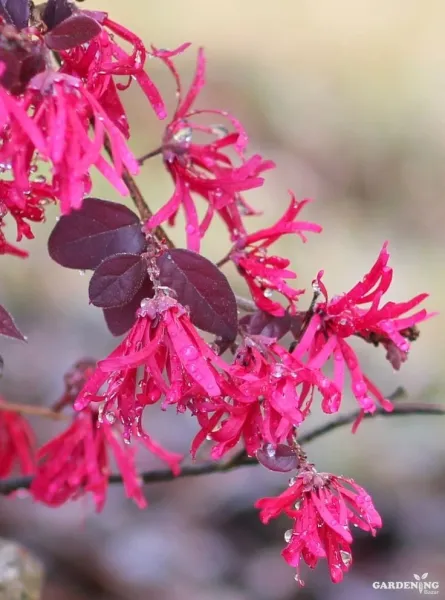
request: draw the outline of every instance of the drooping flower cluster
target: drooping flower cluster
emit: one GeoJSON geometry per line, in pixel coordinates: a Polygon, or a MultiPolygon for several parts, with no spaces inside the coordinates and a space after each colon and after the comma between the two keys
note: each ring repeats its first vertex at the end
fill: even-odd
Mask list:
{"type": "Polygon", "coordinates": [[[35,461],[34,452],[35,442],[33,433],[31,427],[27,422],[20,414],[6,410],[2,410],[3,399],[0,399],[0,478],[5,478],[12,474],[16,468],[24,475],[32,475],[35,471],[35,461]]]}
{"type": "MultiPolygon", "coordinates": [[[[7,211],[15,218],[18,210],[20,219],[43,220],[43,205],[49,200],[59,201],[62,212],[66,213],[81,206],[83,198],[91,189],[90,171],[93,166],[124,196],[129,193],[124,178],[126,172],[137,174],[139,166],[127,144],[129,129],[125,111],[117,90],[126,89],[134,78],[143,90],[159,118],[166,118],[164,102],[158,90],[144,69],[148,54],[142,41],[133,33],[110,19],[106,13],[82,11],[66,0],[50,0],[35,23],[24,26],[21,19],[8,23],[9,11],[0,17],[0,163],[2,172],[8,175],[7,211]],[[131,53],[124,50],[117,40],[133,45],[131,53]],[[125,86],[115,80],[120,76],[127,76],[130,80],[125,86]],[[35,206],[40,207],[41,217],[35,218],[35,206]],[[51,51],[55,54],[60,67],[55,66],[51,51]],[[38,187],[44,182],[45,188],[38,187]]],[[[23,255],[4,241],[0,240],[0,250],[4,253],[23,255]]],[[[171,57],[187,48],[186,43],[175,51],[165,52],[162,56],[171,57]]],[[[22,13],[29,8],[19,0],[22,13]]],[[[27,237],[33,236],[27,224],[27,237]]],[[[24,234],[19,231],[18,239],[24,234]]]]}
{"type": "Polygon", "coordinates": [[[196,73],[188,93],[184,96],[180,79],[174,66],[167,56],[159,54],[170,68],[175,77],[177,84],[178,105],[171,122],[166,129],[162,144],[162,152],[165,164],[174,181],[175,189],[171,198],[147,223],[148,228],[155,228],[167,221],[173,225],[180,206],[184,210],[186,222],[187,247],[195,251],[199,251],[200,243],[211,224],[215,213],[219,214],[225,223],[230,233],[232,241],[236,241],[246,233],[241,215],[255,214],[240,193],[263,185],[262,173],[275,166],[273,162],[256,155],[246,158],[245,153],[248,137],[240,123],[224,111],[191,109],[205,82],[205,58],[202,48],[198,53],[198,59],[196,73]],[[203,115],[221,116],[235,128],[233,134],[222,125],[210,126],[197,123],[193,119],[203,115]],[[207,209],[203,220],[199,222],[197,211],[193,197],[193,192],[207,200],[207,209]],[[241,162],[237,167],[230,157],[231,149],[241,162]],[[204,139],[210,140],[201,143],[195,139],[200,133],[204,139]]]}
{"type": "Polygon", "coordinates": [[[351,544],[353,540],[349,524],[376,535],[376,530],[382,527],[382,521],[368,493],[351,479],[324,473],[317,472],[312,464],[305,463],[299,470],[296,476],[290,479],[288,488],[280,496],[273,498],[262,498],[255,503],[260,512],[260,518],[265,524],[282,513],[295,521],[293,527],[285,532],[284,538],[287,545],[282,554],[287,563],[296,569],[296,581],[303,585],[300,575],[300,567],[303,560],[310,568],[315,568],[320,559],[327,559],[331,578],[334,583],[339,583],[352,564],[351,544]]]}
{"type": "MultiPolygon", "coordinates": [[[[12,12],[0,1],[0,254],[27,255],[5,240],[2,229],[7,214],[17,222],[17,240],[33,237],[31,223],[44,221],[46,204],[57,203],[62,214],[48,241],[50,256],[63,267],[94,271],[89,287],[90,303],[102,309],[111,333],[126,336],[106,358],[81,360],[65,375],[65,391],[51,412],[70,411],[68,427],[34,453],[32,431],[22,417],[11,409],[0,410],[0,478],[9,476],[16,464],[24,475],[36,475],[28,482],[33,499],[54,507],[91,493],[97,510],[104,508],[114,460],[127,496],[143,509],[147,504],[134,458],[140,446],[165,463],[173,476],[180,476],[184,455],[165,449],[147,430],[148,407],[191,414],[199,426],[191,445],[191,457],[207,449],[213,460],[247,455],[273,471],[296,472],[287,490],[277,497],[257,501],[263,523],[284,513],[295,522],[285,535],[284,560],[296,568],[299,583],[301,562],[313,568],[321,558],[327,560],[333,582],[339,582],[352,563],[350,523],[373,534],[383,525],[368,493],[350,479],[316,471],[299,446],[301,424],[309,419],[314,401],[329,415],[339,412],[346,393],[346,374],[359,407],[355,429],[365,413],[392,409],[392,404],[362,370],[353,342],[384,347],[389,363],[397,370],[407,360],[411,343],[419,336],[417,325],[432,315],[418,308],[428,295],[421,294],[406,302],[382,302],[393,276],[386,243],[368,274],[346,294],[329,298],[320,272],[313,283],[314,296],[308,306],[301,306],[305,290],[293,287],[297,274],[289,258],[269,254],[271,247],[285,235],[306,240],[306,233],[321,233],[320,225],[299,218],[308,200],[298,201],[292,193],[289,205],[275,224],[249,233],[245,218],[257,213],[246,201],[243,193],[260,187],[273,162],[248,151],[248,134],[238,120],[223,110],[194,108],[204,86],[206,63],[203,49],[198,51],[196,74],[186,93],[174,60],[189,44],[170,50],[148,49],[139,37],[101,11],[81,10],[69,0],[49,0],[29,14],[29,0],[18,0],[12,12]],[[167,118],[166,103],[145,69],[148,56],[162,62],[177,84],[177,106],[155,148],[137,161],[129,147],[130,129],[120,93],[136,81],[158,119],[167,118]],[[174,185],[171,197],[154,213],[147,207],[132,177],[147,159],[160,155],[174,185]],[[230,247],[216,266],[200,254],[202,239],[210,232],[215,215],[227,226],[230,247]],[[130,192],[140,215],[121,205],[90,197],[94,166],[123,197],[130,192]],[[185,214],[186,249],[174,248],[161,227],[174,224],[180,210],[185,214]],[[237,298],[220,267],[231,261],[251,293],[251,300],[237,298]],[[199,198],[205,201],[205,214],[199,217],[199,198]],[[208,123],[221,117],[227,125],[208,123]],[[248,317],[240,318],[239,310],[247,310],[248,317]]],[[[0,334],[25,340],[1,306],[0,334]]]]}

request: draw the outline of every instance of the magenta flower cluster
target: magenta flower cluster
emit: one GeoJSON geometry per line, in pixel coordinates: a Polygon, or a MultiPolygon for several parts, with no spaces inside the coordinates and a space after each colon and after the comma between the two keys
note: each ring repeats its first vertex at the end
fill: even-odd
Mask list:
{"type": "MultiPolygon", "coordinates": [[[[313,280],[308,301],[302,306],[306,291],[295,285],[297,276],[288,258],[273,254],[273,245],[285,235],[299,243],[323,229],[301,216],[309,200],[298,201],[292,192],[285,213],[270,227],[254,230],[255,207],[248,204],[243,193],[261,186],[274,162],[248,151],[248,134],[238,120],[218,107],[207,110],[194,107],[205,84],[206,61],[203,49],[198,49],[196,71],[189,89],[185,91],[174,59],[188,49],[189,43],[169,52],[149,46],[106,13],[83,9],[67,0],[51,0],[31,12],[27,1],[17,0],[14,10],[0,3],[0,225],[10,216],[17,223],[17,241],[33,237],[32,224],[44,221],[46,205],[56,202],[62,214],[49,239],[49,254],[62,266],[93,271],[89,289],[90,303],[102,309],[111,334],[125,336],[107,358],[80,361],[65,375],[65,392],[55,410],[69,412],[70,421],[65,431],[36,450],[31,428],[20,414],[5,409],[0,412],[0,477],[6,478],[17,465],[23,474],[33,476],[30,491],[35,500],[55,507],[90,493],[98,511],[104,507],[113,460],[123,479],[125,493],[142,509],[147,503],[134,459],[139,446],[146,448],[180,476],[184,456],[163,448],[149,432],[148,406],[195,416],[199,430],[191,444],[192,458],[202,448],[216,461],[242,450],[271,470],[292,471],[288,488],[279,497],[259,499],[256,504],[264,524],[283,513],[294,522],[285,535],[284,559],[296,570],[299,583],[301,561],[312,567],[325,558],[333,581],[339,582],[352,563],[352,524],[374,535],[383,524],[368,493],[351,479],[317,471],[299,446],[299,429],[316,403],[328,416],[340,412],[346,394],[351,393],[361,410],[355,429],[365,413],[393,409],[391,401],[364,372],[355,349],[356,342],[383,348],[389,363],[397,370],[407,360],[411,342],[418,337],[417,325],[431,316],[420,306],[427,296],[423,293],[405,302],[386,301],[393,275],[386,242],[364,278],[342,295],[328,295],[321,271],[313,280]],[[172,194],[156,213],[145,209],[138,215],[122,205],[91,196],[93,166],[123,197],[131,195],[140,209],[140,196],[130,185],[146,159],[159,156],[172,180],[172,194]],[[122,98],[129,86],[139,85],[155,118],[166,119],[165,132],[153,150],[138,161],[130,148],[131,134],[122,98]],[[164,98],[146,71],[148,57],[163,64],[177,87],[177,108],[168,117],[164,98]],[[211,233],[215,218],[227,228],[227,248],[217,266],[200,254],[202,240],[211,233]],[[221,269],[231,262],[252,297],[240,303],[221,269]],[[164,227],[174,225],[179,211],[185,216],[186,248],[173,248],[164,227]],[[201,217],[195,204],[198,197],[206,203],[201,217]]],[[[26,251],[6,240],[0,230],[0,253],[26,257],[26,251]]]]}

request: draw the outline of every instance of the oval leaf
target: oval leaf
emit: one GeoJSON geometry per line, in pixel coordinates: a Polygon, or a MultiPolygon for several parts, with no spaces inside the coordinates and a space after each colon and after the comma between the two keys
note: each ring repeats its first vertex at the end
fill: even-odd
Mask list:
{"type": "Polygon", "coordinates": [[[275,447],[271,444],[265,444],[262,448],[257,451],[256,455],[258,462],[270,470],[278,472],[288,472],[297,469],[299,465],[299,460],[294,449],[289,446],[283,444],[279,444],[275,447]]]}
{"type": "Polygon", "coordinates": [[[77,13],[67,18],[57,25],[43,37],[48,48],[52,50],[59,51],[67,50],[77,47],[90,41],[96,37],[101,31],[101,26],[93,18],[81,13],[77,13]]]}
{"type": "Polygon", "coordinates": [[[226,277],[211,261],[192,251],[183,249],[173,249],[162,255],[158,260],[161,284],[174,290],[180,303],[189,308],[191,320],[196,327],[219,336],[227,340],[234,340],[237,334],[238,322],[236,301],[235,296],[226,277]]]}
{"type": "Polygon", "coordinates": [[[29,15],[29,9],[30,5],[29,0],[0,0],[0,15],[4,18],[6,22],[14,25],[19,30],[24,28],[28,25],[29,15]]]}
{"type": "Polygon", "coordinates": [[[112,202],[91,198],[85,198],[82,207],[78,210],[61,217],[54,228],[48,240],[48,248],[51,258],[61,265],[69,268],[82,269],[94,269],[106,258],[112,255],[125,252],[137,254],[143,251],[145,244],[145,238],[142,232],[139,217],[125,206],[112,202]]]}
{"type": "Polygon", "coordinates": [[[0,305],[0,335],[2,335],[17,339],[22,341],[26,341],[25,337],[19,330],[15,324],[12,317],[8,311],[4,307],[0,305]]]}
{"type": "Polygon", "coordinates": [[[288,312],[281,316],[274,316],[260,310],[257,311],[240,319],[240,323],[246,330],[248,334],[255,335],[260,335],[279,340],[291,330],[291,318],[288,312]]]}
{"type": "Polygon", "coordinates": [[[94,305],[101,308],[114,308],[122,306],[129,303],[134,297],[141,287],[147,274],[147,269],[145,261],[137,254],[117,254],[104,260],[95,271],[90,281],[89,288],[89,294],[90,302],[94,305]]]}
{"type": "Polygon", "coordinates": [[[51,30],[64,20],[68,18],[73,14],[74,8],[73,4],[67,0],[47,0],[43,13],[42,18],[49,31],[51,30]]]}
{"type": "Polygon", "coordinates": [[[125,334],[133,325],[136,319],[136,314],[141,302],[145,298],[151,298],[154,292],[152,284],[150,280],[147,277],[142,286],[130,303],[117,308],[104,309],[103,312],[107,326],[112,335],[117,336],[125,334]]]}

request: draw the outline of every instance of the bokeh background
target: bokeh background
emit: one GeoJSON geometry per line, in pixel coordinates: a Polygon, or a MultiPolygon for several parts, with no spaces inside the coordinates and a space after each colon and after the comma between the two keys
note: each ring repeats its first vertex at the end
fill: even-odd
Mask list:
{"type": "MultiPolygon", "coordinates": [[[[445,253],[445,39],[443,35],[445,4],[440,0],[279,0],[275,2],[248,0],[147,2],[143,0],[87,0],[86,8],[108,10],[112,17],[158,47],[171,48],[189,40],[195,46],[177,61],[186,81],[190,81],[198,45],[205,46],[208,58],[208,85],[199,105],[228,110],[239,116],[251,134],[252,149],[278,162],[278,169],[268,175],[265,186],[248,197],[264,214],[252,227],[272,221],[287,205],[287,189],[314,200],[306,216],[321,223],[326,231],[303,245],[289,237],[275,249],[293,258],[301,286],[307,286],[320,268],[325,269],[327,286],[334,293],[349,289],[374,261],[383,241],[389,240],[395,274],[392,299],[401,300],[423,291],[431,292],[430,310],[443,310],[445,295],[444,267],[445,253]]],[[[445,472],[444,425],[439,416],[366,421],[355,436],[344,428],[307,447],[318,468],[355,477],[370,490],[386,524],[376,539],[359,535],[354,547],[355,565],[340,586],[331,585],[323,563],[315,572],[303,571],[306,588],[296,588],[292,570],[280,558],[286,521],[261,526],[252,505],[256,498],[280,491],[288,478],[258,468],[147,487],[150,508],[142,513],[125,499],[121,489],[112,489],[106,510],[98,517],[84,501],[55,510],[33,505],[29,499],[0,499],[0,535],[20,540],[44,560],[47,574],[43,600],[329,600],[340,598],[386,598],[387,592],[373,590],[372,581],[413,580],[413,573],[429,573],[428,580],[439,581],[445,598],[445,472]]],[[[62,269],[50,261],[44,244],[57,216],[53,210],[44,225],[36,227],[37,240],[27,244],[32,256],[26,261],[2,258],[1,297],[29,338],[27,346],[0,339],[0,350],[7,363],[0,390],[7,400],[50,404],[61,394],[63,373],[82,356],[102,357],[115,343],[107,332],[100,311],[87,305],[88,276],[62,269]]],[[[422,326],[422,333],[401,373],[394,373],[381,352],[366,347],[361,354],[365,368],[387,394],[400,384],[406,387],[412,400],[443,402],[444,383],[445,320],[440,316],[422,326]]],[[[140,154],[157,147],[162,130],[136,87],[124,94],[133,127],[135,153],[140,154]]],[[[185,452],[194,431],[190,418],[150,412],[150,429],[172,449],[185,452]]],[[[143,169],[139,182],[154,208],[168,199],[172,186],[158,158],[143,169]]],[[[174,99],[174,88],[163,66],[151,60],[147,67],[166,95],[174,99]]],[[[224,253],[224,229],[218,227],[204,245],[207,256],[217,259],[224,253]]],[[[56,431],[56,425],[35,421],[41,441],[56,431]]],[[[113,193],[98,179],[95,195],[114,198],[113,193]]],[[[171,234],[179,244],[185,239],[179,228],[171,234]]],[[[414,597],[418,592],[402,591],[396,597],[414,597]]],[[[144,456],[140,466],[157,466],[144,456]]],[[[323,415],[314,415],[312,425],[324,421],[323,415]]]]}

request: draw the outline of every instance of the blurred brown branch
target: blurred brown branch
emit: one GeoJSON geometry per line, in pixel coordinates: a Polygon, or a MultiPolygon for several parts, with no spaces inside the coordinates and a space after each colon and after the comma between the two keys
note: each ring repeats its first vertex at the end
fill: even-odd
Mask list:
{"type": "MultiPolygon", "coordinates": [[[[183,467],[179,477],[192,477],[206,474],[227,472],[240,467],[258,465],[256,457],[247,456],[244,450],[226,462],[206,462],[200,465],[188,465],[183,467]]],[[[392,412],[387,412],[378,407],[374,414],[365,413],[363,419],[370,419],[379,416],[386,418],[390,417],[414,415],[445,415],[445,406],[438,404],[433,404],[412,402],[404,404],[396,404],[392,412]]],[[[361,410],[355,410],[345,415],[341,415],[330,421],[300,436],[298,442],[302,446],[319,438],[332,431],[354,422],[361,414],[361,410]]],[[[21,489],[26,489],[30,487],[33,477],[19,477],[0,481],[0,495],[6,495],[21,489]]],[[[155,483],[171,481],[176,478],[169,469],[163,469],[142,473],[140,476],[144,483],[155,483]]],[[[399,399],[406,394],[402,388],[398,388],[389,398],[393,400],[399,399]]],[[[122,477],[118,475],[110,475],[109,484],[122,484],[122,477]]]]}

